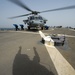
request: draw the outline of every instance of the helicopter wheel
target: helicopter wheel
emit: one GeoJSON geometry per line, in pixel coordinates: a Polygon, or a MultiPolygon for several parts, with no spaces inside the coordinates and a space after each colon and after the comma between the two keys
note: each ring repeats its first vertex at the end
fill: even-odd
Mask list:
{"type": "Polygon", "coordinates": [[[30,27],[28,25],[28,30],[30,30],[30,27]]]}
{"type": "Polygon", "coordinates": [[[41,27],[41,30],[44,30],[44,27],[41,27]]]}
{"type": "Polygon", "coordinates": [[[41,27],[41,30],[43,30],[43,27],[41,27]]]}

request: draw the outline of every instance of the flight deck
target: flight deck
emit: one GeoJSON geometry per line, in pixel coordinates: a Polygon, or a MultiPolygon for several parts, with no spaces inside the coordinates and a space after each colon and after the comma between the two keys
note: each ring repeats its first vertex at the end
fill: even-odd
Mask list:
{"type": "MultiPolygon", "coordinates": [[[[46,47],[41,41],[41,37],[39,33],[39,31],[35,32],[27,31],[0,31],[0,75],[59,75],[59,74],[56,68],[54,63],[53,62],[51,56],[50,58],[50,53],[48,51],[46,47]]],[[[59,29],[55,28],[57,29],[43,30],[41,31],[45,34],[65,34],[67,40],[66,44],[68,45],[64,46],[66,45],[62,46],[55,46],[55,47],[69,64],[71,65],[74,70],[75,70],[75,41],[74,43],[75,39],[75,31],[73,31],[66,29],[59,29]]],[[[63,63],[64,65],[66,64],[64,63],[63,63]]],[[[52,49],[51,47],[50,49],[52,49]]],[[[68,75],[67,73],[66,75],[68,75]]]]}

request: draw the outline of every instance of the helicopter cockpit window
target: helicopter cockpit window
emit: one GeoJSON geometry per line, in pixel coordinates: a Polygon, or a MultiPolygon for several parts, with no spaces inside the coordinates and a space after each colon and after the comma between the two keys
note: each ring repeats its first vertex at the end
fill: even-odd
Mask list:
{"type": "Polygon", "coordinates": [[[34,17],[32,16],[31,15],[30,20],[34,20],[34,17]]]}
{"type": "Polygon", "coordinates": [[[42,20],[42,17],[35,17],[36,20],[40,20],[38,19],[42,20]]]}
{"type": "Polygon", "coordinates": [[[42,20],[42,17],[36,17],[32,16],[31,15],[30,20],[35,20],[33,19],[38,20],[40,20],[38,19],[42,20]]]}
{"type": "Polygon", "coordinates": [[[39,17],[40,20],[42,20],[42,17],[39,17]]]}

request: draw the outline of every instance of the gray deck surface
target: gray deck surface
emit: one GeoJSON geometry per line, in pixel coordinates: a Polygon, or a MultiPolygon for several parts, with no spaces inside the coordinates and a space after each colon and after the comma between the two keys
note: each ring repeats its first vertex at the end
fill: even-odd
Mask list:
{"type": "MultiPolygon", "coordinates": [[[[51,59],[50,58],[48,53],[44,45],[40,42],[41,40],[41,38],[39,34],[34,34],[28,33],[30,34],[17,32],[15,31],[16,32],[2,31],[4,32],[0,32],[0,75],[57,75],[56,69],[55,68],[53,64],[51,59]]],[[[35,31],[34,33],[36,33],[35,31]]]]}
{"type": "MultiPolygon", "coordinates": [[[[14,31],[15,32],[4,31],[0,31],[0,75],[58,75],[51,59],[49,56],[49,55],[44,45],[44,44],[41,43],[41,38],[39,34],[35,34],[37,33],[39,32],[33,32],[34,34],[30,33],[22,33],[14,31]]],[[[59,51],[64,57],[72,66],[75,70],[75,38],[73,37],[74,38],[68,37],[66,37],[67,41],[68,44],[63,46],[62,48],[62,46],[58,47],[56,47],[59,51]]],[[[43,30],[42,32],[50,34],[55,34],[57,33],[70,35],[75,36],[75,31],[73,31],[65,29],[55,29],[53,30],[43,30]]],[[[26,32],[28,31],[23,31],[26,32]]]]}

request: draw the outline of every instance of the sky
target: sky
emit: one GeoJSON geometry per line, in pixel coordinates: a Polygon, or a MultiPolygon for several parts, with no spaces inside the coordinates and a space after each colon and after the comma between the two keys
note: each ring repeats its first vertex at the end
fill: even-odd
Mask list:
{"type": "MultiPolygon", "coordinates": [[[[18,24],[18,25],[22,24],[26,26],[23,21],[23,20],[27,19],[27,16],[14,19],[8,19],[9,17],[21,15],[30,13],[30,12],[13,3],[8,0],[0,0],[0,28],[13,28],[14,27],[13,24],[18,24]]],[[[67,10],[57,11],[49,12],[38,14],[40,15],[48,20],[46,24],[46,25],[51,26],[57,26],[62,25],[64,27],[68,26],[75,27],[75,9],[69,9],[71,10],[67,10]]],[[[75,5],[75,0],[19,0],[28,6],[30,8],[35,11],[41,11],[48,10],[52,9],[59,8],[67,6],[75,5]]]]}

